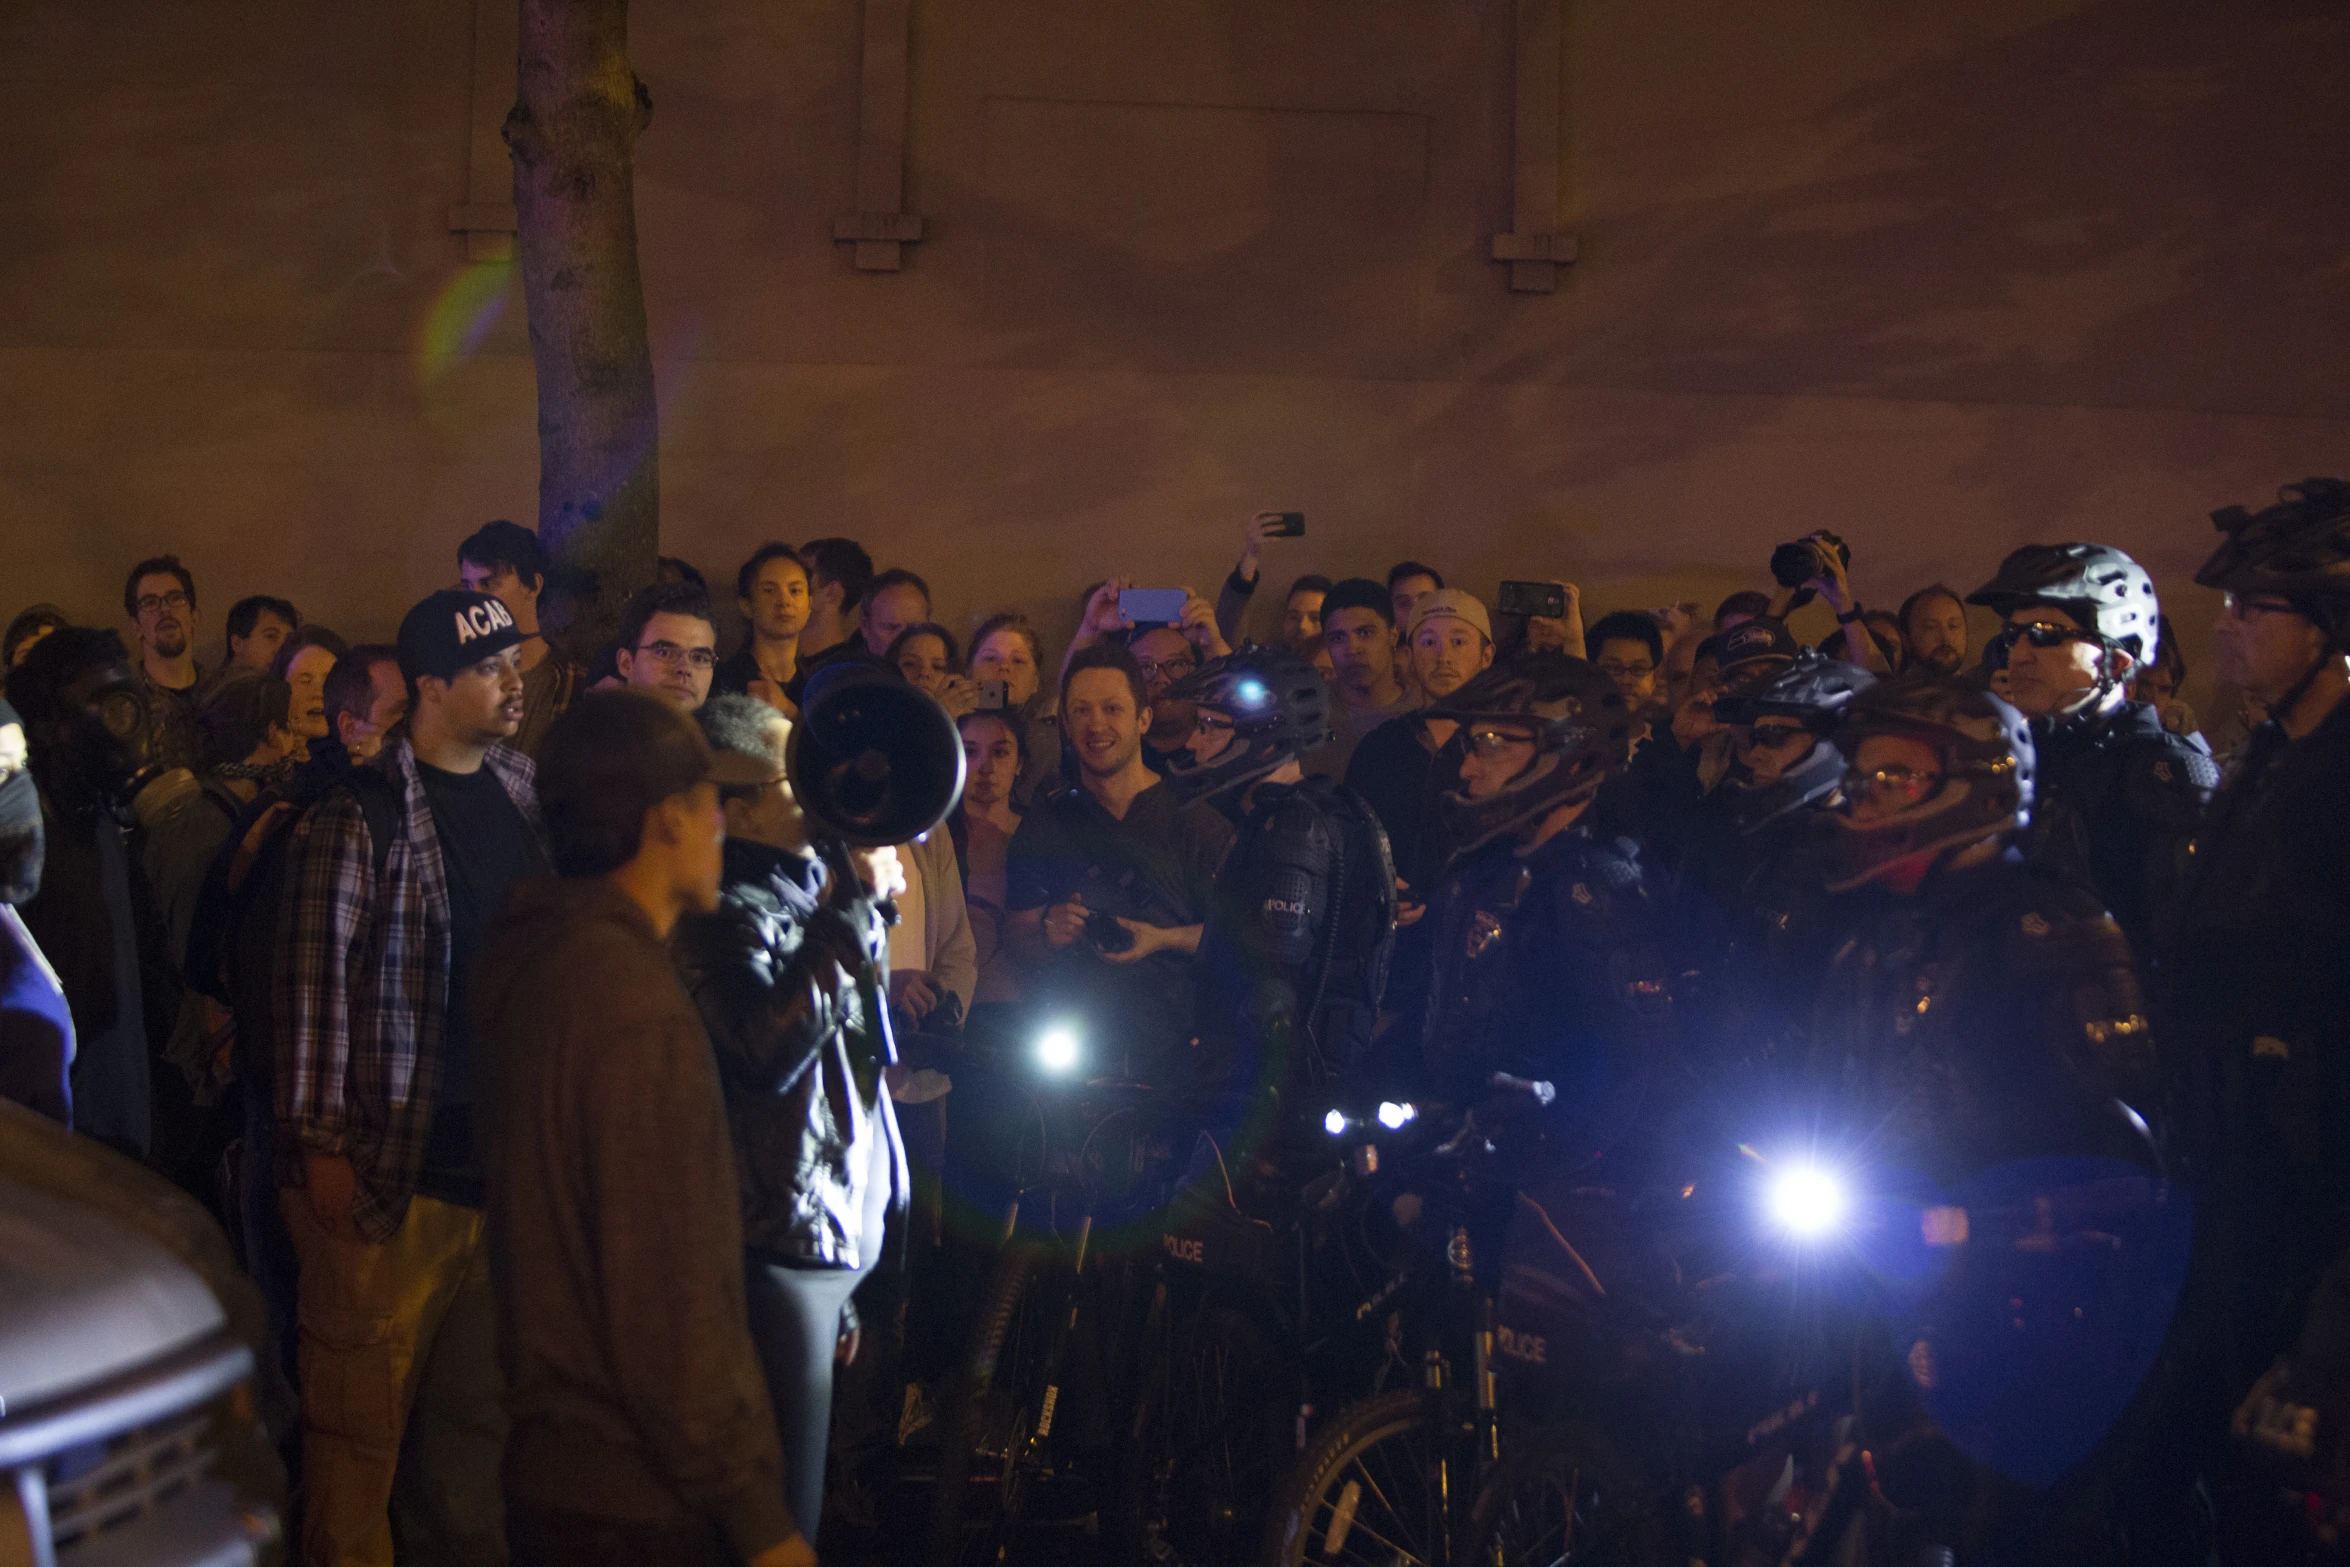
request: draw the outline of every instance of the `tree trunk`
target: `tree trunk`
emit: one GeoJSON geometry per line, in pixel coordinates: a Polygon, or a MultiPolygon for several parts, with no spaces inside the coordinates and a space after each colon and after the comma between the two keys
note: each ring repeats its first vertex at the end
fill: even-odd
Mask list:
{"type": "Polygon", "coordinates": [[[540,458],[539,536],[554,562],[549,631],[584,662],[612,636],[627,596],[654,580],[658,550],[657,409],[633,209],[632,148],[651,117],[651,97],[626,56],[627,0],[519,0],[519,100],[503,127],[513,157],[521,260],[537,385],[540,458]]]}

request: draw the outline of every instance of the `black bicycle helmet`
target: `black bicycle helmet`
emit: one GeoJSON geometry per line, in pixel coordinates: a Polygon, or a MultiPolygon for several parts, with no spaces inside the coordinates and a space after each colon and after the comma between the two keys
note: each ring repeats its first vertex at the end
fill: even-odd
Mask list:
{"type": "Polygon", "coordinates": [[[1860,793],[1850,790],[1831,851],[1829,891],[1843,891],[1862,885],[1905,863],[1937,861],[1969,845],[2014,834],[2029,821],[2035,753],[2026,718],[2006,702],[1971,683],[1935,671],[1914,673],[1877,683],[1847,704],[1835,737],[1839,750],[1856,761],[1862,744],[1874,735],[1900,735],[1921,741],[1937,752],[1943,780],[1932,792],[1907,809],[1866,825],[1853,821],[1851,813],[1860,793]]]}
{"type": "Polygon", "coordinates": [[[1745,689],[1717,698],[1712,706],[1715,720],[1727,725],[1747,725],[1766,715],[1793,718],[1816,735],[1829,734],[1854,697],[1876,685],[1876,677],[1868,670],[1808,647],[1797,652],[1790,664],[1745,689]]]}
{"type": "Polygon", "coordinates": [[[1628,758],[1633,725],[1630,712],[1616,683],[1591,663],[1554,651],[1526,654],[1478,674],[1426,713],[1426,717],[1469,724],[1504,721],[1534,729],[1537,753],[1524,771],[1497,795],[1477,800],[1456,789],[1442,799],[1456,856],[1475,850],[1501,834],[1561,806],[1589,798],[1628,758]]]}
{"type": "Polygon", "coordinates": [[[1178,747],[1168,759],[1167,785],[1183,800],[1205,798],[1253,780],[1324,744],[1333,734],[1328,686],[1311,663],[1284,649],[1247,642],[1226,657],[1214,660],[1168,687],[1158,701],[1216,711],[1232,720],[1235,742],[1211,763],[1196,764],[1188,747],[1178,747]]]}
{"type": "Polygon", "coordinates": [[[2350,640],[2350,481],[2318,477],[2282,487],[2279,502],[2254,514],[2237,505],[2210,514],[2225,540],[2195,575],[2197,584],[2235,594],[2273,594],[2287,599],[2339,646],[2350,640]]]}
{"type": "Polygon", "coordinates": [[[2042,604],[2067,611],[2109,650],[2124,652],[2140,664],[2152,661],[2158,648],[2160,608],[2151,576],[2129,556],[2109,546],[2081,543],[2024,546],[2006,557],[1993,580],[1967,597],[1969,603],[1988,607],[2003,617],[2020,608],[2042,604]]]}

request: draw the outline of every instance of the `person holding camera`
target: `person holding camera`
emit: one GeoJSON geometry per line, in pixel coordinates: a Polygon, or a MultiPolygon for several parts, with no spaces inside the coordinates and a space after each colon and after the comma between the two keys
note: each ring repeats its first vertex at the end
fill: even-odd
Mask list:
{"type": "Polygon", "coordinates": [[[1891,675],[1893,669],[1864,620],[1864,612],[1852,594],[1847,575],[1851,554],[1849,544],[1823,528],[1775,548],[1770,559],[1770,569],[1779,589],[1767,611],[1770,618],[1781,620],[1816,596],[1825,602],[1835,616],[1843,636],[1845,660],[1878,675],[1891,675]]]}
{"type": "Polygon", "coordinates": [[[1194,959],[1214,892],[1216,871],[1234,835],[1230,824],[1205,802],[1182,803],[1144,763],[1141,746],[1152,716],[1143,675],[1132,653],[1113,645],[1095,645],[1074,655],[1063,678],[1060,709],[1079,772],[1075,782],[1041,797],[1023,819],[1007,850],[1005,943],[1023,967],[1031,997],[1044,1010],[1073,1019],[1096,1051],[1121,1051],[1125,1061],[1096,1055],[1095,1067],[1147,1076],[1183,1055],[1192,1040],[1194,959]]]}

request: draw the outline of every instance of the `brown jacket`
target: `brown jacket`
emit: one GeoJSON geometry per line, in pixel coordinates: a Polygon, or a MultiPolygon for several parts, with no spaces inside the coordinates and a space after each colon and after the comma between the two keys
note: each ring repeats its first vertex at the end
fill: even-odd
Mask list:
{"type": "Polygon", "coordinates": [[[520,885],[474,969],[473,998],[481,1047],[489,1235],[512,1428],[504,1466],[510,1501],[635,1521],[710,1520],[745,1559],[789,1536],[778,1435],[747,1323],[733,1154],[712,1049],[649,918],[622,892],[600,879],[569,879],[520,885]]]}

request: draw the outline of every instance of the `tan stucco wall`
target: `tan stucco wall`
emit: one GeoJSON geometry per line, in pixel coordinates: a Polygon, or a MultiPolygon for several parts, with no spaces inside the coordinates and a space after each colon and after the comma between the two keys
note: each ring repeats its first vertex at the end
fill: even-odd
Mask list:
{"type": "MultiPolygon", "coordinates": [[[[1509,220],[1510,6],[1493,0],[916,0],[909,200],[930,231],[898,276],[858,275],[828,233],[852,203],[858,12],[849,1],[637,0],[633,54],[657,106],[639,157],[639,215],[664,414],[665,547],[720,575],[758,538],[846,531],[931,576],[953,621],[1015,601],[1066,624],[1065,596],[1109,571],[1212,589],[1252,508],[1304,508],[1312,537],[1267,570],[1372,570],[1417,553],[1483,592],[1501,575],[1573,574],[1593,608],[1713,595],[1756,578],[1771,543],[1822,523],[1852,538],[1862,595],[1886,603],[1933,574],[1974,579],[2025,539],[2090,535],[2136,550],[2173,594],[2192,658],[2211,607],[2187,585],[2213,506],[2350,464],[2349,11],[2329,0],[2219,7],[2036,0],[1728,6],[1717,0],[1568,0],[1566,207],[1584,257],[1555,296],[1510,295],[1484,246],[1509,220]]],[[[535,515],[534,397],[518,297],[461,352],[433,308],[475,286],[444,213],[465,198],[472,7],[463,0],[335,7],[289,0],[16,0],[0,16],[0,615],[40,597],[110,618],[128,560],[175,547],[216,613],[242,592],[281,591],[347,633],[375,635],[450,571],[453,540],[484,517],[535,515]]]]}

